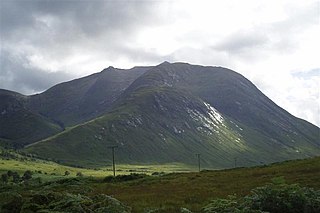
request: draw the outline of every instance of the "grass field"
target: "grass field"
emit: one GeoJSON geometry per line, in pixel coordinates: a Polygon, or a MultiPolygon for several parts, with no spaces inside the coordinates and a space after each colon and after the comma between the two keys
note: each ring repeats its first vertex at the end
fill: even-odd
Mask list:
{"type": "MultiPolygon", "coordinates": [[[[33,171],[38,170],[44,171],[40,174],[35,174],[35,177],[40,176],[48,182],[38,186],[32,186],[14,185],[8,186],[10,190],[16,191],[25,195],[46,189],[58,192],[66,192],[76,194],[81,194],[91,197],[101,194],[111,195],[125,204],[132,207],[132,212],[145,212],[149,209],[158,209],[158,212],[180,212],[181,207],[187,208],[194,212],[198,212],[213,199],[218,198],[224,198],[230,195],[235,195],[239,197],[249,194],[252,189],[272,181],[272,179],[282,177],[288,184],[297,183],[304,186],[320,189],[320,157],[310,159],[290,161],[266,166],[247,168],[239,168],[226,170],[214,171],[190,172],[196,168],[188,168],[183,165],[119,165],[117,174],[127,174],[132,172],[150,174],[163,171],[167,173],[160,175],[148,175],[139,179],[128,181],[104,181],[103,177],[112,174],[111,168],[106,168],[99,170],[94,170],[68,167],[53,163],[37,161],[0,160],[0,174],[9,169],[16,171],[22,172],[28,169],[33,171]],[[67,181],[58,182],[54,179],[62,179],[66,177],[63,175],[66,170],[70,171],[70,177],[74,177],[77,172],[82,172],[84,176],[76,181],[66,182],[67,181]],[[52,173],[56,173],[56,175],[49,175],[52,173]],[[46,171],[48,175],[42,173],[46,171]]],[[[8,188],[2,190],[8,190],[8,188]]]]}
{"type": "Polygon", "coordinates": [[[217,198],[223,198],[229,195],[243,196],[248,194],[253,188],[264,185],[269,182],[274,178],[283,177],[288,184],[297,183],[303,186],[312,187],[316,189],[320,189],[320,157],[311,159],[291,161],[262,167],[246,168],[242,168],[220,171],[205,171],[198,173],[193,172],[180,174],[179,173],[166,175],[160,178],[149,178],[126,183],[118,184],[106,183],[93,185],[94,189],[92,193],[100,193],[111,194],[116,198],[132,207],[135,212],[142,212],[147,208],[162,208],[167,210],[163,212],[174,212],[178,211],[179,207],[185,207],[195,212],[199,212],[199,210],[211,200],[217,198]]]}
{"type": "MultiPolygon", "coordinates": [[[[21,175],[27,170],[34,172],[34,177],[41,177],[43,181],[48,181],[56,179],[66,178],[65,173],[67,170],[70,174],[67,177],[76,177],[77,172],[81,172],[83,176],[88,177],[95,177],[99,178],[108,176],[113,175],[113,171],[111,166],[101,168],[97,169],[92,169],[78,168],[67,166],[61,165],[53,162],[40,160],[36,160],[28,158],[23,160],[21,159],[0,159],[0,174],[5,173],[9,170],[16,171],[21,175]]],[[[116,165],[116,175],[123,175],[133,173],[143,173],[149,175],[155,172],[173,173],[174,172],[189,172],[197,170],[192,167],[182,164],[175,163],[177,164],[146,165],[116,165]]]]}

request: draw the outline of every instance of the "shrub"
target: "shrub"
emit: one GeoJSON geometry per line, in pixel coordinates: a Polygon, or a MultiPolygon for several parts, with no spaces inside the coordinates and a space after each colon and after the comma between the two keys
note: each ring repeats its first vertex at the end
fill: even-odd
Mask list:
{"type": "Polygon", "coordinates": [[[81,177],[83,177],[83,174],[81,172],[77,172],[76,176],[81,177]]]}
{"type": "Polygon", "coordinates": [[[17,172],[13,172],[12,174],[13,182],[15,183],[19,183],[20,181],[20,176],[17,172]]]}
{"type": "Polygon", "coordinates": [[[9,170],[7,173],[8,177],[11,177],[13,175],[13,171],[9,170]]]}
{"type": "Polygon", "coordinates": [[[212,202],[201,210],[206,213],[225,212],[242,212],[251,213],[255,212],[290,213],[298,213],[302,212],[307,213],[315,213],[320,212],[320,190],[315,190],[311,188],[301,187],[295,184],[289,185],[284,183],[284,180],[278,179],[271,183],[265,186],[256,188],[252,190],[251,194],[243,198],[238,199],[234,196],[230,196],[226,199],[218,199],[211,201],[212,202]]]}
{"type": "Polygon", "coordinates": [[[65,174],[63,175],[67,176],[71,174],[70,173],[69,171],[65,171],[65,174]]]}
{"type": "Polygon", "coordinates": [[[9,178],[7,174],[6,173],[1,175],[1,179],[3,183],[7,183],[9,178]]]}
{"type": "Polygon", "coordinates": [[[23,202],[22,196],[20,194],[13,192],[5,192],[0,194],[0,212],[5,213],[16,213],[20,212],[23,202]]]}
{"type": "Polygon", "coordinates": [[[22,179],[26,181],[31,179],[32,177],[32,172],[29,170],[25,171],[25,172],[22,177],[22,179]]]}
{"type": "Polygon", "coordinates": [[[144,174],[132,173],[129,175],[118,175],[114,177],[115,176],[108,176],[104,178],[104,182],[121,182],[134,180],[143,178],[147,176],[147,175],[144,174]]]}
{"type": "Polygon", "coordinates": [[[295,184],[291,185],[283,184],[269,184],[265,186],[257,188],[252,191],[252,195],[245,197],[245,205],[253,209],[258,210],[276,213],[286,212],[289,213],[293,213],[306,212],[310,213],[315,212],[320,212],[320,191],[313,190],[312,188],[301,187],[295,184]]]}
{"type": "MultiPolygon", "coordinates": [[[[22,212],[98,212],[127,213],[131,212],[131,208],[123,204],[119,201],[113,197],[101,194],[93,197],[89,197],[84,195],[61,192],[45,191],[30,195],[30,198],[23,200],[21,211],[22,212]]],[[[15,212],[20,212],[19,210],[15,212]]]]}
{"type": "Polygon", "coordinates": [[[115,181],[115,177],[113,176],[108,176],[104,178],[103,181],[104,182],[111,182],[115,181]]]}
{"type": "Polygon", "coordinates": [[[162,171],[163,172],[154,172],[150,175],[157,176],[162,176],[166,174],[166,173],[162,171]]]}
{"type": "Polygon", "coordinates": [[[216,199],[211,201],[211,203],[203,208],[203,212],[207,213],[224,212],[239,212],[239,204],[237,198],[234,196],[228,196],[228,198],[224,199],[216,199]]]}

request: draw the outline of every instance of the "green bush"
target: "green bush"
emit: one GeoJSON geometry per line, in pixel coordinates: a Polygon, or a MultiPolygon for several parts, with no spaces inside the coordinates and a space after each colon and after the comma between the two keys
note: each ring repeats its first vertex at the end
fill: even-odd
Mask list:
{"type": "Polygon", "coordinates": [[[31,179],[32,177],[32,172],[29,170],[25,171],[25,172],[22,177],[22,179],[26,181],[31,179]]]}
{"type": "Polygon", "coordinates": [[[114,177],[115,176],[108,176],[104,178],[104,182],[122,182],[134,180],[143,178],[147,176],[146,174],[131,173],[130,175],[118,175],[114,177]]]}
{"type": "Polygon", "coordinates": [[[290,185],[286,184],[278,178],[276,182],[268,184],[265,186],[256,188],[252,190],[251,194],[243,198],[237,198],[234,196],[230,196],[225,199],[216,199],[212,201],[206,206],[201,210],[205,213],[228,212],[244,212],[248,213],[259,212],[282,213],[316,213],[320,212],[320,191],[311,188],[301,187],[295,184],[290,185]]]}
{"type": "Polygon", "coordinates": [[[0,194],[0,212],[3,213],[19,213],[21,209],[23,202],[22,196],[17,193],[11,192],[5,192],[0,194]]]}
{"type": "Polygon", "coordinates": [[[9,179],[8,175],[6,173],[1,175],[1,180],[3,183],[7,183],[9,179]]]}
{"type": "Polygon", "coordinates": [[[230,196],[226,199],[216,199],[211,201],[211,203],[203,208],[203,212],[209,213],[220,212],[235,212],[240,210],[236,207],[239,205],[236,199],[236,197],[232,196],[230,196]]]}
{"type": "Polygon", "coordinates": [[[13,171],[9,170],[7,173],[8,177],[11,177],[13,175],[13,171]]]}
{"type": "Polygon", "coordinates": [[[81,172],[77,172],[76,176],[79,177],[83,177],[83,174],[81,172]]]}
{"type": "Polygon", "coordinates": [[[13,182],[15,183],[19,183],[20,181],[20,176],[17,172],[13,172],[12,174],[13,182]]]}
{"type": "Polygon", "coordinates": [[[257,188],[251,191],[253,193],[245,198],[245,205],[252,209],[270,212],[276,213],[280,213],[284,212],[289,213],[298,213],[302,212],[309,213],[313,213],[320,212],[320,190],[317,191],[310,188],[302,187],[295,184],[291,185],[283,184],[269,184],[265,186],[257,188]]]}
{"type": "Polygon", "coordinates": [[[67,212],[71,213],[86,212],[91,212],[102,213],[106,212],[119,213],[131,213],[131,208],[123,204],[119,201],[113,197],[102,194],[91,197],[86,196],[78,194],[74,194],[61,192],[43,191],[41,192],[33,193],[27,197],[22,198],[22,196],[16,193],[0,193],[0,213],[39,212],[67,212]]]}

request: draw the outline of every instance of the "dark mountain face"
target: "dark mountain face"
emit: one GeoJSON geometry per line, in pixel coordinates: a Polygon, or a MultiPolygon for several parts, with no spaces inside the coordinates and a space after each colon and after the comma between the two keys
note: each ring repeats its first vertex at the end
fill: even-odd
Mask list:
{"type": "Polygon", "coordinates": [[[47,117],[49,117],[66,126],[78,124],[96,117],[109,110],[112,104],[129,85],[137,78],[151,67],[138,67],[128,70],[117,69],[110,67],[101,72],[65,83],[59,84],[40,94],[31,96],[28,103],[28,107],[37,112],[47,117]]]}
{"type": "Polygon", "coordinates": [[[0,90],[0,98],[1,102],[0,107],[2,113],[0,121],[0,141],[7,146],[18,148],[45,138],[62,131],[65,127],[78,124],[96,117],[108,111],[113,103],[119,96],[133,81],[151,67],[136,67],[129,70],[123,70],[110,67],[101,72],[82,78],[60,84],[55,86],[40,94],[29,96],[25,96],[17,93],[4,90],[0,90]]]}
{"type": "Polygon", "coordinates": [[[58,85],[41,94],[29,97],[19,98],[18,103],[23,103],[26,109],[53,123],[67,126],[76,125],[54,136],[30,145],[24,150],[46,158],[55,159],[65,163],[86,166],[104,165],[110,162],[110,151],[106,147],[114,144],[118,145],[117,154],[117,161],[123,163],[164,163],[177,162],[189,164],[193,164],[195,160],[195,153],[201,153],[203,164],[209,167],[222,168],[231,167],[236,157],[240,166],[254,165],[290,159],[303,158],[320,154],[319,133],[319,128],[305,121],[294,117],[275,104],[258,90],[250,81],[233,71],[219,67],[207,67],[178,63],[171,64],[166,62],[154,67],[141,67],[125,70],[110,68],[93,75],[58,85]]]}
{"type": "Polygon", "coordinates": [[[49,119],[42,116],[29,110],[26,106],[26,102],[28,101],[28,97],[20,94],[5,90],[0,90],[0,144],[5,147],[21,148],[25,145],[35,141],[37,141],[62,131],[61,127],[57,125],[49,119]]]}

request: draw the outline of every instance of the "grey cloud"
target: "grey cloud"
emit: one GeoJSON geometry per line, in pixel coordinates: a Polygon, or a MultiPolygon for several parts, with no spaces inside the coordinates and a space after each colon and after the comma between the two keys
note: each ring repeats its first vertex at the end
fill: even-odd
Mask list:
{"type": "Polygon", "coordinates": [[[251,32],[238,32],[229,36],[219,43],[213,46],[212,48],[220,51],[224,51],[232,53],[236,53],[240,52],[245,51],[252,48],[258,48],[264,45],[268,42],[268,37],[265,35],[261,33],[251,32]]]}
{"type": "Polygon", "coordinates": [[[317,1],[307,4],[302,8],[292,8],[292,6],[291,5],[287,5],[287,16],[289,17],[281,21],[273,23],[272,24],[268,26],[273,33],[288,37],[294,36],[294,34],[303,31],[309,27],[310,26],[315,25],[315,26],[319,25],[319,3],[320,2],[317,1]]]}
{"type": "MultiPolygon", "coordinates": [[[[69,57],[80,55],[86,55],[98,61],[105,60],[112,61],[120,57],[138,61],[159,61],[158,55],[149,50],[140,49],[129,45],[141,28],[148,26],[158,25],[162,23],[162,19],[156,15],[159,2],[155,1],[110,1],[98,0],[88,1],[58,0],[54,1],[48,0],[1,0],[0,5],[1,63],[0,71],[1,83],[0,87],[16,90],[25,93],[46,89],[54,83],[68,79],[67,70],[59,70],[60,72],[51,73],[44,67],[37,68],[25,66],[22,64],[33,64],[30,60],[33,56],[40,56],[49,62],[54,61],[61,64],[69,57]]],[[[99,70],[91,70],[92,73],[99,70]]]]}
{"type": "Polygon", "coordinates": [[[320,68],[316,68],[314,69],[313,69],[305,71],[294,72],[292,75],[295,77],[306,79],[309,79],[313,77],[320,77],[320,68]]]}
{"type": "Polygon", "coordinates": [[[28,67],[26,59],[17,57],[12,55],[6,51],[2,51],[0,59],[0,88],[17,91],[23,94],[30,94],[43,91],[56,84],[74,78],[72,75],[64,73],[58,72],[52,73],[48,73],[36,68],[28,67]]]}
{"type": "MultiPolygon", "coordinates": [[[[158,21],[155,19],[151,19],[150,17],[156,8],[155,6],[155,2],[146,3],[143,1],[104,1],[100,0],[90,1],[65,1],[37,0],[31,1],[3,0],[1,4],[1,22],[0,22],[2,30],[8,36],[21,30],[28,30],[31,28],[36,29],[40,23],[39,22],[39,18],[44,17],[50,17],[56,20],[60,28],[60,30],[69,30],[87,35],[96,35],[102,32],[114,30],[124,31],[137,28],[136,27],[146,24],[151,24],[158,21]]],[[[62,31],[61,33],[66,33],[62,31]]]]}
{"type": "Polygon", "coordinates": [[[225,52],[231,56],[240,58],[244,60],[258,60],[265,57],[269,54],[276,52],[283,54],[290,53],[296,50],[299,45],[299,35],[311,26],[315,26],[319,24],[319,11],[317,3],[315,2],[300,8],[293,8],[289,5],[287,5],[287,18],[281,21],[270,23],[264,23],[252,26],[251,27],[234,33],[230,35],[213,45],[212,48],[217,51],[225,52]]]}
{"type": "Polygon", "coordinates": [[[30,45],[43,51],[47,49],[62,49],[65,53],[82,45],[92,45],[109,46],[122,45],[131,38],[135,37],[137,32],[144,27],[160,24],[163,21],[156,15],[157,6],[158,2],[154,1],[149,2],[141,1],[104,1],[100,0],[88,1],[62,1],[36,0],[30,1],[12,0],[14,1],[2,0],[0,6],[0,19],[1,41],[5,46],[9,46],[22,45],[30,45]]]}

